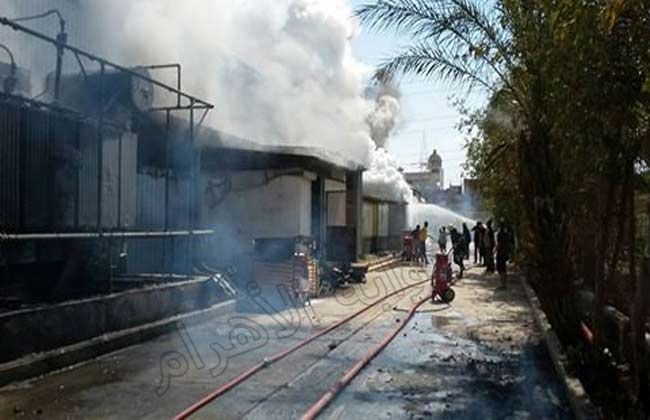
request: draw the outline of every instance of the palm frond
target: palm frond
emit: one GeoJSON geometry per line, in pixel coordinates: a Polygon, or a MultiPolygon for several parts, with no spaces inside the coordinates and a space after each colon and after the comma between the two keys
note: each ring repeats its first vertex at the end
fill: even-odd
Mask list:
{"type": "Polygon", "coordinates": [[[374,3],[363,5],[356,11],[361,23],[374,30],[393,30],[398,33],[406,34],[420,43],[385,65],[384,70],[428,77],[435,76],[456,83],[487,86],[488,80],[484,75],[488,69],[501,80],[501,84],[507,85],[506,73],[514,66],[511,60],[509,36],[490,14],[474,0],[378,0],[374,3]]]}
{"type": "Polygon", "coordinates": [[[402,32],[416,35],[420,35],[429,31],[431,24],[440,20],[444,15],[437,6],[446,1],[444,0],[436,0],[428,2],[423,0],[379,0],[374,3],[364,4],[357,9],[356,14],[361,23],[374,30],[382,31],[393,30],[398,33],[402,32]]]}
{"type": "Polygon", "coordinates": [[[423,42],[411,47],[395,57],[385,62],[378,68],[376,77],[393,77],[397,74],[409,74],[426,78],[439,78],[451,84],[465,85],[469,88],[480,86],[492,90],[492,84],[480,62],[468,60],[458,56],[453,49],[446,49],[439,45],[423,42]]]}

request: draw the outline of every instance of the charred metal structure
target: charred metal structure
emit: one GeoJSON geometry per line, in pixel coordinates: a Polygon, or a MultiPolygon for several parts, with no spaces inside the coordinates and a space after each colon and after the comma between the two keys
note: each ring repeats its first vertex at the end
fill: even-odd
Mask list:
{"type": "MultiPolygon", "coordinates": [[[[0,25],[24,34],[30,41],[46,45],[52,54],[54,71],[43,75],[45,90],[34,97],[29,70],[14,66],[0,74],[15,79],[14,90],[0,92],[0,296],[4,300],[28,303],[64,300],[123,290],[135,276],[154,275],[156,279],[172,280],[202,272],[205,263],[241,266],[245,272],[258,263],[285,262],[302,240],[312,241],[315,258],[354,261],[362,252],[362,166],[342,159],[333,164],[331,157],[311,148],[262,145],[201,126],[213,105],[182,91],[182,67],[176,63],[128,68],[67,44],[64,27],[55,39],[1,16],[0,25]],[[161,71],[175,80],[165,84],[153,76],[161,71]]],[[[255,273],[240,273],[244,283],[255,273]]]]}
{"type": "Polygon", "coordinates": [[[35,100],[19,94],[27,89],[14,89],[27,72],[12,65],[7,78],[14,78],[0,94],[0,271],[2,296],[23,300],[55,300],[113,290],[115,276],[128,273],[130,268],[139,273],[155,269],[157,273],[192,274],[195,252],[202,238],[214,231],[197,229],[196,187],[200,162],[195,143],[197,128],[214,105],[181,91],[181,68],[179,64],[127,68],[66,44],[65,37],[52,38],[6,18],[0,18],[0,24],[50,46],[57,56],[55,71],[46,77],[44,100],[35,100]],[[126,264],[130,246],[139,241],[160,248],[163,258],[148,266],[134,256],[131,268],[126,264]],[[152,72],[169,68],[177,74],[176,87],[155,80],[152,72]],[[59,60],[64,54],[75,59],[79,72],[64,75],[59,60]],[[171,125],[175,114],[182,114],[186,122],[172,140],[171,125]],[[160,105],[155,92],[164,92],[173,99],[160,105]]]}
{"type": "MultiPolygon", "coordinates": [[[[307,280],[311,292],[319,293],[319,260],[353,261],[362,253],[362,166],[315,148],[259,144],[202,126],[213,105],[182,90],[182,67],[177,63],[125,67],[68,44],[64,16],[54,9],[43,13],[24,2],[26,18],[12,19],[0,17],[0,33],[8,44],[0,47],[0,113],[0,337],[0,385],[34,376],[143,340],[174,327],[179,318],[190,320],[232,311],[253,280],[266,298],[281,298],[298,277],[307,280]],[[22,24],[26,20],[58,16],[58,36],[52,37],[22,24]]],[[[78,31],[74,38],[93,37],[75,2],[59,1],[67,17],[73,16],[72,31],[78,31]]]]}

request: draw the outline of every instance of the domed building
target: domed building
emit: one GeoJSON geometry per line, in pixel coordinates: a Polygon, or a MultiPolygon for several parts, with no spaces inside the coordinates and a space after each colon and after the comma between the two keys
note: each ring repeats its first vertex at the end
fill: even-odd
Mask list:
{"type": "Polygon", "coordinates": [[[437,184],[439,189],[444,189],[444,171],[442,163],[443,163],[441,156],[440,156],[435,148],[428,160],[427,167],[430,172],[434,175],[434,183],[437,184]]]}
{"type": "Polygon", "coordinates": [[[438,153],[436,149],[434,149],[427,162],[426,167],[426,171],[413,172],[405,173],[405,178],[417,193],[429,202],[433,202],[436,193],[444,189],[444,175],[443,162],[442,158],[438,153]]]}

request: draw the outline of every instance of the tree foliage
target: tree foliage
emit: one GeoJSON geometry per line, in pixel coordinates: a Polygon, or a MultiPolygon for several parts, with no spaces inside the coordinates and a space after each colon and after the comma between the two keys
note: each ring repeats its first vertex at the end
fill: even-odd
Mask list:
{"type": "MultiPolygon", "coordinates": [[[[495,0],[491,3],[475,0],[381,0],[362,6],[358,11],[361,22],[372,28],[408,36],[414,43],[379,67],[379,75],[409,74],[487,90],[491,98],[485,109],[466,111],[461,125],[467,136],[467,173],[477,178],[487,199],[497,213],[506,216],[516,224],[523,247],[525,265],[556,328],[568,342],[575,339],[581,314],[576,313],[575,294],[580,287],[594,290],[596,297],[594,324],[598,334],[601,310],[617,281],[633,282],[640,291],[642,283],[637,274],[635,196],[639,181],[638,168],[649,166],[650,148],[650,3],[643,0],[495,0]]],[[[638,298],[632,311],[644,303],[638,298]]],[[[644,325],[637,319],[636,332],[644,325]]]]}

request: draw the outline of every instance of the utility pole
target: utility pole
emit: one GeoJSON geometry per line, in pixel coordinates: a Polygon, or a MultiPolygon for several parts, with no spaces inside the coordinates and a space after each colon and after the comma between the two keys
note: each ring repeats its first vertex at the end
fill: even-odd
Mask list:
{"type": "Polygon", "coordinates": [[[426,162],[427,146],[426,131],[422,129],[422,139],[421,143],[420,154],[419,165],[421,170],[425,169],[426,167],[426,162]]]}

